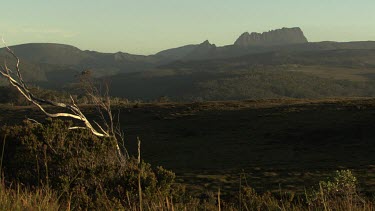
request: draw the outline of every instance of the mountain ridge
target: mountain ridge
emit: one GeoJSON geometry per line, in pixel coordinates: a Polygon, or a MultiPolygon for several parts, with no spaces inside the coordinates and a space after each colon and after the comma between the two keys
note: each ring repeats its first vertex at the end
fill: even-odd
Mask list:
{"type": "Polygon", "coordinates": [[[249,54],[276,51],[288,49],[297,51],[347,49],[371,49],[375,48],[375,42],[371,41],[343,42],[331,42],[327,41],[319,42],[308,42],[302,31],[299,27],[285,28],[271,30],[267,32],[260,33],[252,32],[251,34],[247,32],[241,34],[233,44],[224,46],[217,46],[211,43],[207,40],[199,44],[192,44],[164,50],[152,55],[139,55],[123,52],[109,53],[87,50],[82,50],[74,46],[70,45],[55,43],[32,43],[16,45],[11,47],[21,59],[31,62],[38,63],[43,63],[55,65],[71,65],[80,66],[86,68],[94,68],[99,65],[101,68],[111,66],[116,66],[116,68],[126,68],[129,72],[140,71],[146,66],[153,67],[175,61],[204,60],[210,59],[231,58],[249,54]]]}
{"type": "MultiPolygon", "coordinates": [[[[298,54],[305,52],[318,52],[312,54],[313,58],[310,63],[318,62],[323,64],[325,59],[315,56],[321,54],[328,55],[350,62],[352,61],[346,57],[353,55],[358,61],[353,60],[353,64],[361,63],[366,65],[371,64],[364,59],[373,60],[373,53],[367,59],[364,51],[353,51],[356,50],[375,49],[375,41],[335,42],[330,41],[316,42],[304,42],[303,33],[300,28],[283,28],[263,33],[261,34],[274,33],[283,33],[290,30],[295,31],[301,35],[298,39],[301,41],[296,43],[268,45],[238,45],[234,44],[225,46],[217,46],[211,43],[207,40],[199,44],[193,44],[165,50],[152,55],[137,55],[124,52],[108,53],[104,53],[96,51],[82,50],[74,46],[56,43],[33,43],[10,46],[21,60],[21,67],[29,68],[25,74],[25,79],[35,82],[47,82],[55,86],[57,84],[61,85],[70,83],[75,80],[74,76],[85,70],[91,70],[94,77],[108,77],[120,74],[139,72],[146,72],[163,68],[167,68],[189,64],[195,66],[200,63],[205,64],[210,64],[212,60],[216,64],[224,63],[228,64],[232,63],[241,66],[241,64],[253,65],[259,63],[263,65],[268,63],[261,58],[276,59],[280,64],[286,60],[288,56],[293,58],[287,61],[294,61],[297,57],[297,62],[302,61],[298,54]],[[333,50],[345,49],[350,51],[345,58],[333,50]],[[271,52],[278,52],[283,56],[279,57],[272,56],[271,52]]],[[[0,57],[9,59],[4,48],[0,50],[0,57]]],[[[204,69],[204,65],[200,65],[199,69],[204,69]]]]}

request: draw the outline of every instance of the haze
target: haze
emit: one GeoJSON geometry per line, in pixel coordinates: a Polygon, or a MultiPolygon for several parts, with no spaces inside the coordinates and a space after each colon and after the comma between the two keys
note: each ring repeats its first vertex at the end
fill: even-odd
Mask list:
{"type": "Polygon", "coordinates": [[[0,33],[10,45],[25,43],[45,42],[70,44],[80,48],[105,52],[115,52],[120,51],[138,54],[153,54],[161,50],[189,44],[199,43],[207,39],[219,46],[231,44],[242,32],[251,31],[261,32],[283,27],[301,27],[309,41],[320,41],[327,40],[342,41],[375,40],[375,14],[373,10],[375,6],[375,2],[368,0],[351,1],[347,0],[301,1],[294,0],[274,1],[269,0],[261,1],[235,0],[178,1],[166,0],[153,1],[149,0],[131,1],[110,0],[104,1],[90,1],[86,0],[76,1],[71,0],[59,1],[44,1],[40,0],[30,1],[2,1],[2,11],[0,15],[0,33]]]}

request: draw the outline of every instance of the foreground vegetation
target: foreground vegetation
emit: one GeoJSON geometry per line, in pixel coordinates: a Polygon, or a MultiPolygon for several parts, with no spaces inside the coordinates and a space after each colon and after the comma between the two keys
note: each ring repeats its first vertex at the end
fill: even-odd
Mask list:
{"type": "MultiPolygon", "coordinates": [[[[59,120],[42,120],[41,124],[30,121],[26,121],[21,124],[17,123],[13,126],[3,126],[0,133],[1,138],[0,147],[4,147],[2,155],[2,164],[3,180],[0,192],[2,208],[15,210],[32,209],[52,210],[61,209],[112,209],[137,210],[141,207],[146,210],[218,210],[219,206],[223,210],[373,210],[374,203],[371,196],[352,171],[342,170],[335,172],[330,179],[315,180],[313,188],[308,184],[304,193],[282,188],[277,191],[268,192],[265,188],[261,191],[252,188],[255,179],[242,174],[241,185],[237,186],[237,191],[229,191],[225,188],[207,189],[200,189],[200,194],[192,193],[183,181],[176,179],[174,173],[161,167],[154,167],[143,161],[139,163],[137,158],[130,158],[125,165],[118,163],[112,141],[108,139],[101,141],[87,131],[72,131],[68,129],[72,123],[59,120]]],[[[241,107],[242,114],[253,106],[257,108],[254,112],[258,115],[266,114],[258,107],[263,107],[270,114],[268,106],[274,103],[282,105],[283,101],[256,103],[224,102],[191,106],[195,112],[209,112],[215,108],[222,111],[221,115],[225,114],[224,106],[235,111],[241,107]]],[[[372,112],[371,101],[357,101],[354,105],[350,101],[340,101],[332,107],[341,111],[349,110],[355,117],[359,118],[353,108],[363,112],[368,110],[372,112]],[[352,107],[353,105],[362,106],[362,108],[352,107]]],[[[161,108],[166,107],[170,115],[158,113],[159,118],[174,122],[170,117],[178,119],[191,118],[189,115],[184,117],[186,113],[169,104],[160,104],[161,108]]],[[[132,112],[127,114],[131,121],[132,115],[147,122],[147,117],[138,114],[150,109],[149,105],[138,105],[134,104],[132,112]]],[[[293,114],[293,108],[300,108],[299,113],[305,113],[304,120],[309,111],[308,107],[301,107],[301,102],[295,101],[295,107],[291,101],[284,101],[289,106],[282,106],[293,114]]],[[[9,109],[4,115],[12,115],[9,109]]],[[[218,141],[217,150],[221,150],[219,140],[218,141]]],[[[329,113],[330,109],[325,106],[324,110],[329,113]]],[[[22,110],[16,109],[19,113],[22,117],[22,110]]],[[[134,151],[130,151],[132,155],[137,155],[134,151]]],[[[183,165],[177,162],[174,166],[183,165]]],[[[197,182],[196,186],[203,185],[197,182]]],[[[336,118],[335,124],[340,120],[336,118]]],[[[273,125],[267,123],[269,128],[273,125]]],[[[202,163],[206,162],[200,157],[202,163]]],[[[246,162],[252,161],[246,158],[246,162]]],[[[198,164],[192,161],[194,165],[198,164]]],[[[240,168],[242,164],[238,163],[240,168]]]]}
{"type": "MultiPolygon", "coordinates": [[[[62,197],[63,194],[67,194],[68,192],[52,189],[47,185],[42,185],[30,188],[29,186],[14,185],[6,186],[4,182],[0,184],[0,209],[5,210],[79,210],[83,209],[108,210],[215,210],[324,210],[360,210],[369,211],[375,209],[373,201],[363,196],[358,190],[356,177],[349,170],[343,171],[336,171],[333,177],[327,181],[321,181],[316,189],[310,190],[302,196],[297,196],[292,193],[282,193],[276,196],[268,192],[263,194],[259,194],[253,189],[245,184],[241,186],[238,194],[228,199],[221,199],[220,190],[215,193],[211,193],[205,198],[193,198],[186,194],[180,191],[164,192],[159,191],[152,194],[141,192],[143,200],[138,200],[132,197],[135,193],[131,191],[126,193],[126,195],[119,195],[115,198],[111,198],[106,195],[107,190],[100,188],[94,192],[91,192],[81,188],[79,192],[70,192],[67,197],[62,197]],[[75,197],[87,199],[84,201],[77,201],[75,197]],[[94,203],[95,205],[89,205],[88,202],[94,203]]],[[[118,181],[119,185],[130,181],[118,181]]],[[[170,183],[174,189],[178,185],[170,183]]],[[[146,184],[146,191],[150,187],[146,184]]],[[[79,175],[76,179],[82,179],[79,175]]],[[[132,172],[138,174],[143,172],[132,172]]],[[[146,178],[142,178],[143,183],[146,178]]],[[[89,179],[88,183],[93,182],[89,179]]]]}
{"type": "MultiPolygon", "coordinates": [[[[142,207],[146,210],[218,210],[220,208],[224,210],[374,210],[374,202],[359,196],[355,189],[353,189],[353,183],[347,179],[352,179],[350,172],[342,172],[337,172],[334,181],[322,182],[319,190],[313,191],[310,198],[298,198],[290,194],[283,195],[281,199],[275,197],[269,193],[260,195],[252,189],[248,187],[244,187],[239,195],[237,203],[228,203],[220,199],[220,192],[211,195],[209,199],[204,200],[188,198],[189,202],[181,202],[175,200],[171,197],[156,197],[151,201],[142,202],[142,207]]],[[[80,209],[71,205],[71,199],[64,201],[59,198],[57,192],[49,189],[40,187],[32,190],[19,186],[12,188],[5,187],[2,183],[0,186],[0,210],[71,210],[80,209]]],[[[139,210],[140,205],[135,203],[124,206],[108,202],[105,207],[95,207],[95,209],[120,210],[139,210]]]]}

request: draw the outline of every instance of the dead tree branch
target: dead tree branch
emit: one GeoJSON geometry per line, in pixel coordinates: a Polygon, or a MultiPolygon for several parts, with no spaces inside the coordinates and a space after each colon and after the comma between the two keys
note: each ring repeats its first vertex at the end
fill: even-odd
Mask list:
{"type": "MultiPolygon", "coordinates": [[[[119,146],[119,143],[114,126],[109,95],[104,103],[100,98],[94,94],[98,92],[89,92],[89,94],[94,100],[95,104],[103,109],[107,112],[109,119],[107,123],[102,112],[99,113],[104,123],[106,130],[101,127],[97,122],[93,121],[93,123],[100,129],[95,129],[92,124],[82,112],[75,102],[72,96],[70,96],[71,100],[71,104],[67,104],[50,100],[44,99],[39,98],[32,93],[25,82],[22,76],[20,69],[20,60],[18,56],[7,46],[3,40],[7,51],[11,54],[16,61],[15,74],[13,72],[7,65],[6,60],[3,67],[1,64],[0,70],[0,74],[6,78],[10,83],[14,87],[31,103],[38,107],[43,113],[49,117],[53,118],[66,117],[80,121],[84,124],[84,127],[80,126],[73,126],[69,129],[87,129],[91,131],[95,136],[102,137],[106,137],[114,139],[116,146],[118,156],[122,162],[125,158],[119,146]],[[50,113],[42,106],[49,105],[56,107],[62,108],[66,110],[66,112],[50,113]]],[[[94,87],[91,88],[94,90],[94,87]]]]}

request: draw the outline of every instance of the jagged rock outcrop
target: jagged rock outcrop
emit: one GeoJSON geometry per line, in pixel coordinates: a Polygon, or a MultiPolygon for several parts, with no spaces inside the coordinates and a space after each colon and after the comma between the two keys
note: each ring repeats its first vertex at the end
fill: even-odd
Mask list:
{"type": "Polygon", "coordinates": [[[216,48],[216,45],[215,44],[211,44],[208,40],[206,40],[200,44],[199,45],[198,47],[202,49],[209,49],[216,48]]]}
{"type": "Polygon", "coordinates": [[[292,28],[285,28],[273,30],[267,32],[259,33],[253,32],[250,34],[247,32],[243,33],[235,42],[234,45],[239,46],[245,47],[250,46],[265,46],[280,45],[293,44],[302,43],[306,43],[308,42],[302,31],[299,27],[296,27],[292,28]]]}
{"type": "Polygon", "coordinates": [[[209,59],[215,56],[216,51],[217,47],[215,44],[212,44],[207,40],[200,44],[183,59],[186,60],[196,60],[209,59]]]}

